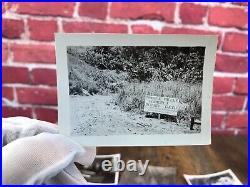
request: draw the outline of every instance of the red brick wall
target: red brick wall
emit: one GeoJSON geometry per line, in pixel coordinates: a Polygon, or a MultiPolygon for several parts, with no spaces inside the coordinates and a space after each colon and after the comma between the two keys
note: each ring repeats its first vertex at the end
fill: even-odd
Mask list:
{"type": "Polygon", "coordinates": [[[212,122],[213,133],[240,134],[247,134],[247,129],[248,119],[247,115],[248,89],[248,42],[247,38],[248,34],[248,3],[242,3],[123,3],[3,3],[3,25],[2,33],[3,41],[2,45],[3,97],[3,116],[12,116],[21,115],[56,122],[57,120],[57,100],[56,83],[55,60],[54,37],[54,32],[95,32],[118,33],[176,33],[199,34],[215,34],[219,35],[219,41],[217,53],[216,69],[214,75],[214,86],[212,122]]]}

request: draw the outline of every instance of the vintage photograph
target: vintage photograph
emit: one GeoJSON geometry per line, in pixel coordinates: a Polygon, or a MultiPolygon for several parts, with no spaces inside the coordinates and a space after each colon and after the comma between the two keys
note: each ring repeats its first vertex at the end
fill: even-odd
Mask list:
{"type": "Polygon", "coordinates": [[[216,53],[217,37],[208,35],[153,35],[133,34],[129,35],[123,34],[99,34],[61,33],[56,35],[56,46],[58,101],[58,121],[60,133],[69,137],[85,146],[142,146],[210,144],[211,140],[211,108],[213,75],[216,53]]]}
{"type": "Polygon", "coordinates": [[[242,184],[236,176],[232,171],[232,170],[229,169],[224,171],[216,173],[204,175],[184,175],[185,180],[191,185],[242,185],[242,184]]]}
{"type": "MultiPolygon", "coordinates": [[[[139,175],[138,172],[130,172],[126,170],[122,173],[119,181],[119,184],[166,184],[175,184],[176,182],[176,174],[177,169],[174,167],[164,167],[149,165],[144,175],[139,175]]],[[[138,165],[137,167],[140,169],[140,168],[138,165]]]]}
{"type": "Polygon", "coordinates": [[[162,134],[176,134],[197,133],[201,133],[202,88],[205,47],[201,46],[184,47],[168,46],[67,46],[69,88],[72,128],[72,135],[98,136],[119,135],[139,135],[162,134]]]}
{"type": "Polygon", "coordinates": [[[113,154],[111,155],[96,155],[96,157],[91,166],[86,167],[77,163],[76,164],[77,167],[80,171],[88,183],[95,184],[118,184],[119,176],[119,171],[112,171],[114,170],[108,171],[104,171],[102,168],[102,162],[105,161],[109,160],[112,164],[112,169],[114,164],[114,163],[119,161],[121,156],[120,154],[113,154]]]}

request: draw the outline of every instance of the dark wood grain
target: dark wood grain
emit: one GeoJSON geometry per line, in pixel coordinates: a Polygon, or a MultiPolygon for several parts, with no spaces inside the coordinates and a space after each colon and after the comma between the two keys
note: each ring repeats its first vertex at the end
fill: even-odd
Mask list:
{"type": "Polygon", "coordinates": [[[97,148],[97,154],[109,154],[120,153],[123,160],[126,161],[131,159],[136,160],[140,160],[145,161],[146,159],[150,160],[150,165],[161,166],[176,167],[177,171],[176,184],[186,184],[182,174],[193,174],[195,175],[212,173],[228,169],[232,169],[232,170],[241,181],[242,183],[247,184],[248,178],[248,162],[247,158],[248,158],[247,146],[248,144],[246,136],[217,136],[212,136],[212,144],[208,146],[200,146],[158,147],[113,147],[97,148]]]}

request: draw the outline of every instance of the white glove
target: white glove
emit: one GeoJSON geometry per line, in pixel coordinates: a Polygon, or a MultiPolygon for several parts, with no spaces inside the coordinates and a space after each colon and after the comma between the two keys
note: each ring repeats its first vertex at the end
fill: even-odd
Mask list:
{"type": "Polygon", "coordinates": [[[3,136],[2,159],[2,176],[3,184],[83,184],[87,182],[73,162],[77,162],[83,165],[90,165],[94,160],[96,153],[96,148],[84,148],[70,139],[62,135],[57,134],[58,130],[56,125],[47,122],[21,117],[15,117],[11,118],[3,118],[2,121],[3,136]]]}

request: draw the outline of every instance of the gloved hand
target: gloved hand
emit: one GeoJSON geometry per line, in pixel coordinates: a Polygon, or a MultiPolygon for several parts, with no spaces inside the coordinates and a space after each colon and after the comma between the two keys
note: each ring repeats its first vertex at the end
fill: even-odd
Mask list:
{"type": "Polygon", "coordinates": [[[11,118],[3,118],[2,121],[2,165],[2,173],[3,184],[83,184],[87,182],[75,165],[74,161],[86,166],[92,163],[96,154],[96,148],[91,148],[83,147],[65,136],[58,134],[58,130],[56,125],[47,122],[21,117],[15,117],[11,118]]]}

